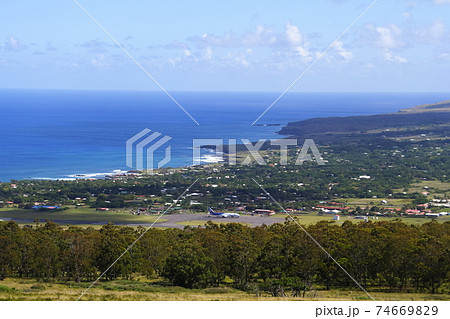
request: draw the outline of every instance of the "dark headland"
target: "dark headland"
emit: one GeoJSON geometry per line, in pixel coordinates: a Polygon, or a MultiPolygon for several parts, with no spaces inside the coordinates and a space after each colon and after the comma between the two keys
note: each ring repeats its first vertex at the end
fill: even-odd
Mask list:
{"type": "Polygon", "coordinates": [[[374,137],[378,136],[382,137],[403,138],[407,136],[438,136],[441,138],[447,138],[450,133],[450,100],[438,103],[423,105],[401,110],[395,113],[390,113],[374,115],[358,116],[314,118],[300,121],[290,122],[277,133],[302,139],[311,138],[320,142],[326,142],[341,141],[347,139],[360,139],[366,137],[374,137]]]}

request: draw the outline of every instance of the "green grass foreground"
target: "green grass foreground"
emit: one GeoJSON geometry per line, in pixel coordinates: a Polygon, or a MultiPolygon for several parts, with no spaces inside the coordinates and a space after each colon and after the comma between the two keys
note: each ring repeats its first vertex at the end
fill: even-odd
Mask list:
{"type": "MultiPolygon", "coordinates": [[[[332,222],[338,225],[342,225],[344,222],[349,221],[355,223],[359,223],[362,219],[356,219],[352,216],[341,215],[339,221],[334,221],[333,218],[334,215],[330,214],[318,215],[315,211],[310,213],[298,215],[295,214],[291,216],[295,216],[300,223],[306,225],[312,225],[322,221],[332,222]]],[[[406,224],[419,226],[423,224],[428,223],[432,220],[431,218],[419,217],[378,217],[378,219],[373,219],[371,215],[368,219],[372,222],[393,222],[399,220],[406,224]]],[[[450,216],[443,216],[433,220],[438,223],[443,223],[450,220],[450,216]]],[[[284,213],[278,213],[272,216],[285,218],[287,215],[284,213]]]]}
{"type": "MultiPolygon", "coordinates": [[[[191,289],[175,286],[171,286],[162,281],[153,281],[140,277],[133,280],[115,280],[107,282],[99,282],[84,295],[82,300],[91,301],[245,301],[275,301],[290,300],[331,301],[335,300],[344,301],[362,301],[371,299],[364,292],[357,290],[316,290],[306,292],[304,297],[293,297],[289,294],[285,297],[273,297],[267,293],[263,293],[256,296],[256,293],[243,291],[225,286],[200,289],[191,289]]],[[[31,279],[17,279],[8,278],[0,282],[0,301],[68,301],[77,299],[90,283],[60,282],[44,282],[31,279]]],[[[392,293],[381,291],[370,292],[373,298],[380,301],[415,301],[450,300],[450,294],[404,293],[392,293]]]]}

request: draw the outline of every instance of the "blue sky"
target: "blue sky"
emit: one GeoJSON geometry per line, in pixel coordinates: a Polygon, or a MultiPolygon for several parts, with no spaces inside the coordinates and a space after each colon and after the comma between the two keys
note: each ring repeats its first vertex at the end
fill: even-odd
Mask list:
{"type": "MultiPolygon", "coordinates": [[[[219,1],[157,1],[78,0],[167,90],[206,91],[283,91],[359,16],[372,1],[357,0],[273,1],[219,1]]],[[[450,57],[450,0],[380,0],[293,89],[293,91],[312,92],[322,91],[371,92],[449,91],[450,57]]],[[[0,3],[0,88],[99,89],[158,90],[157,86],[70,0],[13,0],[0,3]]]]}

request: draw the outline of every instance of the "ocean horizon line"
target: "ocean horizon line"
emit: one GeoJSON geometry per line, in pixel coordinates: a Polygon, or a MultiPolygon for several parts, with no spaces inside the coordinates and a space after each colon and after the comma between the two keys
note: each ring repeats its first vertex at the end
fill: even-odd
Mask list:
{"type": "MultiPolygon", "coordinates": [[[[15,91],[56,91],[61,92],[65,91],[86,92],[131,92],[160,93],[163,95],[167,94],[158,89],[119,89],[109,88],[101,89],[79,88],[26,88],[14,87],[10,88],[0,87],[0,90],[4,91],[8,90],[15,91]]],[[[446,92],[447,91],[288,91],[286,95],[293,94],[419,94],[450,94],[450,91],[446,92]]],[[[270,94],[281,94],[283,91],[273,90],[221,90],[180,90],[176,89],[172,90],[168,89],[169,92],[186,93],[255,93],[259,94],[263,93],[270,94]]]]}

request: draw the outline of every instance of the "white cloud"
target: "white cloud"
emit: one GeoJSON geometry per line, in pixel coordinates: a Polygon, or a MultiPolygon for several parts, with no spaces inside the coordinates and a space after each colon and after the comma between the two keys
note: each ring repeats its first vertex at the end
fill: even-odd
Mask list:
{"type": "MultiPolygon", "coordinates": [[[[278,32],[273,28],[265,25],[258,25],[250,31],[239,34],[234,32],[230,32],[220,35],[204,33],[194,37],[187,38],[186,43],[177,43],[178,52],[178,58],[172,57],[169,63],[174,66],[188,66],[193,67],[207,65],[242,67],[247,68],[253,65],[285,70],[301,67],[317,58],[321,53],[312,47],[298,26],[288,21],[282,30],[278,32]]],[[[348,63],[354,59],[354,53],[346,47],[340,40],[327,55],[325,60],[329,63],[348,63]]]]}
{"type": "Polygon", "coordinates": [[[240,67],[247,68],[250,66],[250,62],[247,59],[246,55],[243,53],[229,53],[221,58],[226,64],[227,65],[234,67],[240,67]]]}
{"type": "Polygon", "coordinates": [[[268,46],[272,45],[277,42],[277,38],[274,34],[272,28],[261,25],[257,25],[256,30],[250,32],[246,32],[240,35],[231,32],[221,36],[217,36],[212,34],[202,34],[204,35],[189,38],[188,41],[194,42],[195,44],[203,46],[222,47],[232,48],[245,47],[259,47],[268,46]]]}
{"type": "MultiPolygon", "coordinates": [[[[186,40],[199,47],[202,53],[194,54],[202,57],[203,60],[212,60],[212,52],[214,48],[243,49],[245,57],[241,57],[240,53],[233,51],[229,52],[234,58],[229,57],[225,60],[232,60],[234,64],[238,63],[247,68],[250,64],[248,57],[251,54],[258,56],[257,48],[271,48],[274,53],[281,51],[285,59],[291,59],[300,58],[301,61],[308,62],[312,60],[312,56],[308,49],[309,44],[305,41],[304,36],[297,25],[287,22],[282,32],[277,32],[271,27],[261,25],[257,25],[253,30],[239,34],[232,32],[227,33],[223,35],[217,35],[205,33],[200,36],[191,37],[186,40]]],[[[219,57],[223,50],[219,50],[215,57],[219,57]]]]}
{"type": "MultiPolygon", "coordinates": [[[[289,46],[293,49],[297,56],[299,56],[306,62],[313,60],[307,46],[304,42],[304,38],[298,27],[294,25],[287,21],[285,32],[285,40],[288,46],[289,46]]],[[[283,41],[279,41],[282,43],[283,41]]]]}
{"type": "Polygon", "coordinates": [[[108,66],[108,64],[105,59],[105,56],[102,54],[98,54],[98,55],[92,58],[91,60],[91,64],[96,67],[100,68],[104,68],[108,66]]]}
{"type": "Polygon", "coordinates": [[[294,25],[292,25],[289,21],[286,25],[286,30],[285,32],[288,43],[289,43],[293,46],[298,46],[302,44],[303,42],[303,36],[298,27],[294,25]]]}
{"type": "Polygon", "coordinates": [[[192,42],[200,46],[204,46],[230,48],[237,48],[276,47],[296,47],[304,45],[304,37],[303,35],[297,26],[287,22],[284,32],[276,33],[272,27],[261,25],[257,25],[253,31],[245,32],[240,35],[232,32],[219,36],[206,33],[202,35],[189,38],[188,41],[192,42]]]}
{"type": "Polygon", "coordinates": [[[403,64],[408,63],[408,60],[405,58],[398,55],[394,55],[390,50],[386,49],[385,49],[383,53],[384,60],[388,62],[398,63],[399,64],[403,64]]]}
{"type": "Polygon", "coordinates": [[[389,49],[402,47],[404,44],[402,40],[402,30],[395,24],[391,24],[384,27],[375,27],[376,37],[374,44],[379,47],[384,48],[389,48],[389,49]]]}
{"type": "Polygon", "coordinates": [[[212,49],[209,47],[208,46],[205,50],[205,51],[203,55],[203,57],[207,60],[211,60],[212,58],[212,49]]]}
{"type": "Polygon", "coordinates": [[[414,31],[414,34],[418,41],[429,44],[439,44],[447,33],[446,29],[446,25],[442,19],[437,19],[431,26],[427,26],[419,28],[414,31]]]}
{"type": "Polygon", "coordinates": [[[304,58],[309,59],[310,57],[310,52],[305,48],[301,46],[296,46],[294,49],[294,50],[297,54],[298,55],[304,58]]]}
{"type": "Polygon", "coordinates": [[[8,43],[11,49],[12,48],[14,50],[18,50],[20,48],[20,44],[18,39],[17,39],[12,36],[10,36],[9,39],[8,43]]]}
{"type": "Polygon", "coordinates": [[[353,54],[352,52],[345,49],[342,42],[341,41],[337,41],[333,48],[337,53],[337,54],[347,62],[353,59],[353,54]]]}
{"type": "Polygon", "coordinates": [[[175,57],[177,58],[168,58],[168,60],[167,61],[172,65],[170,66],[174,67],[181,62],[182,62],[182,59],[179,57],[175,57]]]}
{"type": "Polygon", "coordinates": [[[245,58],[241,57],[236,57],[235,59],[237,63],[241,65],[245,68],[247,68],[250,64],[245,58]]]}
{"type": "Polygon", "coordinates": [[[6,43],[5,41],[3,47],[5,50],[14,51],[18,51],[23,50],[27,48],[27,46],[20,43],[19,39],[11,35],[11,36],[8,37],[6,43]]]}
{"type": "Polygon", "coordinates": [[[441,59],[446,61],[450,61],[450,53],[443,53],[438,57],[441,59]]]}

